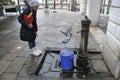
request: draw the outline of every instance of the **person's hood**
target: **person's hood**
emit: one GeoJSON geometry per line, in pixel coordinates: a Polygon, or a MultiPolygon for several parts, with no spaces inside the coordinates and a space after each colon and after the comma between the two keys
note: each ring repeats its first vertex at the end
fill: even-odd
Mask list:
{"type": "Polygon", "coordinates": [[[39,0],[31,0],[29,3],[30,7],[39,6],[41,4],[37,1],[39,0]]]}
{"type": "Polygon", "coordinates": [[[26,5],[23,11],[23,13],[29,14],[31,11],[31,7],[28,5],[26,5]]]}

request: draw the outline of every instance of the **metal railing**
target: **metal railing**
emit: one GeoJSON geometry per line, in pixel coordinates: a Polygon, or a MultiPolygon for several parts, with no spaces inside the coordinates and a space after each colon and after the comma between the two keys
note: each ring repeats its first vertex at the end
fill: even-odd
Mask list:
{"type": "MultiPolygon", "coordinates": [[[[57,9],[61,9],[70,10],[70,3],[62,3],[62,4],[61,6],[61,3],[57,3],[55,4],[56,8],[57,9]],[[62,6],[62,8],[60,7],[62,6]]],[[[48,3],[48,7],[51,9],[54,9],[54,3],[48,3]]],[[[45,8],[45,3],[40,3],[40,8],[45,8]]]]}

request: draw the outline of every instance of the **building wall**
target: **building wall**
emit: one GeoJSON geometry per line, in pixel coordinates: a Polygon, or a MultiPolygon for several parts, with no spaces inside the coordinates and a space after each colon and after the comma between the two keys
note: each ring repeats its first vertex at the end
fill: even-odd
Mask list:
{"type": "Polygon", "coordinates": [[[115,78],[119,78],[120,80],[120,17],[119,19],[120,15],[120,1],[118,0],[112,0],[112,4],[111,4],[112,6],[110,10],[109,19],[107,31],[105,43],[102,51],[103,56],[105,61],[108,66],[108,67],[112,73],[115,77],[115,78]]]}

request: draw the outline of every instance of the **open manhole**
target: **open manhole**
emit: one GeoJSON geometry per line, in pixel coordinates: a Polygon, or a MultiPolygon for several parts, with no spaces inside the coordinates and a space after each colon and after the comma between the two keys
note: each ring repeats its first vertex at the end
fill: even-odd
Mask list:
{"type": "MultiPolygon", "coordinates": [[[[61,68],[60,57],[60,51],[64,49],[56,48],[46,48],[44,51],[43,56],[42,54],[39,58],[38,56],[35,61],[34,62],[34,63],[31,68],[31,73],[35,74],[37,76],[52,77],[58,77],[64,80],[64,78],[72,78],[74,80],[74,79],[76,80],[80,78],[81,79],[83,79],[92,78],[90,79],[94,78],[92,79],[96,78],[95,79],[99,77],[100,78],[100,77],[104,80],[106,76],[104,75],[107,75],[110,79],[110,76],[113,76],[109,73],[102,73],[96,74],[98,73],[92,73],[93,69],[94,71],[92,63],[88,60],[89,62],[90,68],[90,72],[88,74],[84,74],[75,67],[74,68],[73,70],[67,71],[66,71],[61,68]],[[96,77],[97,75],[98,77],[96,77]],[[99,75],[100,74],[102,75],[99,75]]],[[[76,66],[75,63],[76,65],[76,61],[78,50],[78,49],[73,49],[74,51],[74,66],[76,66]]]]}

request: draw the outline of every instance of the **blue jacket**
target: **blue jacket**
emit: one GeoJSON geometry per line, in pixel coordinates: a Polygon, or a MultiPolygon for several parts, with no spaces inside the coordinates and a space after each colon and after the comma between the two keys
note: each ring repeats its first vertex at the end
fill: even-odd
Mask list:
{"type": "Polygon", "coordinates": [[[36,39],[36,33],[38,29],[37,28],[36,15],[36,11],[33,11],[30,9],[32,8],[28,5],[24,8],[23,12],[19,15],[18,20],[21,25],[20,34],[20,36],[21,40],[26,41],[32,41],[36,39]],[[29,24],[24,20],[24,14],[30,14],[31,12],[31,11],[33,12],[32,17],[33,15],[33,22],[32,23],[33,27],[31,28],[30,29],[27,25],[29,24]]]}

